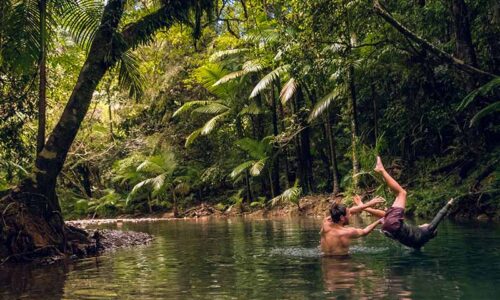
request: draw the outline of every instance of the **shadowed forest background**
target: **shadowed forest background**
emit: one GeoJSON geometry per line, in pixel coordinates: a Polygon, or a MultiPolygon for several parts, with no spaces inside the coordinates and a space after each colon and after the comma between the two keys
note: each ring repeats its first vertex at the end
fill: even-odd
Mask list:
{"type": "Polygon", "coordinates": [[[494,0],[410,1],[298,1],[294,0],[186,1],[104,1],[85,0],[41,1],[2,0],[0,4],[0,191],[1,195],[29,190],[32,196],[22,202],[31,207],[43,204],[67,218],[99,217],[173,211],[176,216],[190,207],[206,202],[223,211],[232,206],[242,211],[263,208],[289,201],[297,202],[300,196],[312,194],[369,192],[392,199],[372,172],[376,153],[383,156],[391,173],[407,186],[409,193],[408,212],[417,215],[430,215],[450,197],[462,198],[453,214],[472,217],[482,214],[498,219],[500,206],[498,193],[500,62],[500,3],[494,0]]]}

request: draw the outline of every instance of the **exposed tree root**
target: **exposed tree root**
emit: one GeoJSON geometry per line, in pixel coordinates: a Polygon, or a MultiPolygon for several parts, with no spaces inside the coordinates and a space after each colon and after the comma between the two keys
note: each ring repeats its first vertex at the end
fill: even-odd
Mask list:
{"type": "Polygon", "coordinates": [[[74,255],[83,256],[97,254],[101,249],[99,242],[100,238],[98,234],[90,237],[88,233],[82,230],[72,226],[65,225],[62,217],[59,212],[52,212],[48,213],[28,205],[29,201],[36,201],[36,197],[29,193],[17,194],[12,193],[0,199],[0,262],[4,263],[8,261],[13,262],[29,262],[48,257],[62,257],[74,255]],[[27,200],[26,197],[32,197],[27,200]]]}

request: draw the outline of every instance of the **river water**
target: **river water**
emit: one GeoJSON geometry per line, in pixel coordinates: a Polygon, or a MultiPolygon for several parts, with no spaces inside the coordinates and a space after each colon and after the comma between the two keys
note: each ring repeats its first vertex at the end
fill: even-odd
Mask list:
{"type": "Polygon", "coordinates": [[[151,245],[119,250],[99,257],[44,267],[22,266],[11,268],[0,268],[0,299],[251,299],[500,299],[500,225],[491,223],[455,223],[447,220],[440,225],[438,236],[419,253],[404,247],[376,232],[353,243],[350,256],[346,258],[322,258],[318,250],[320,219],[308,218],[289,218],[265,220],[223,219],[124,224],[121,229],[149,232],[157,238],[151,245]]]}

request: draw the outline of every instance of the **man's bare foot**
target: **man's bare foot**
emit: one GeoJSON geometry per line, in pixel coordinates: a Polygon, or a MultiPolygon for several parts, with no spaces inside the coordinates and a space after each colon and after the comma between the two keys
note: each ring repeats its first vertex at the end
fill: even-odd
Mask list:
{"type": "Polygon", "coordinates": [[[377,160],[376,165],[374,169],[374,171],[380,173],[384,171],[385,169],[381,160],[380,156],[377,156],[377,160]]]}
{"type": "Polygon", "coordinates": [[[357,206],[362,205],[363,205],[362,199],[361,196],[357,195],[354,195],[353,200],[353,201],[357,206]]]}

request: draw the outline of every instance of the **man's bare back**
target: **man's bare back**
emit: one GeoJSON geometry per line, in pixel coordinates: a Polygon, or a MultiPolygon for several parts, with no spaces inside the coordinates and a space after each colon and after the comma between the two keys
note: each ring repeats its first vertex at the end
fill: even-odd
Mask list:
{"type": "Polygon", "coordinates": [[[324,219],[321,232],[321,237],[320,244],[321,250],[324,255],[332,256],[343,255],[348,255],[349,248],[351,241],[351,237],[349,236],[353,233],[350,232],[352,228],[347,228],[334,223],[331,221],[331,217],[329,217],[324,219]]]}
{"type": "MultiPolygon", "coordinates": [[[[330,214],[331,216],[324,219],[320,233],[321,234],[320,247],[324,255],[333,256],[337,256],[348,255],[351,240],[357,238],[364,236],[370,233],[380,223],[380,219],[363,229],[358,228],[346,227],[349,223],[349,210],[342,205],[334,204],[330,210],[330,214]]],[[[372,205],[379,202],[375,200],[372,205]]]]}

